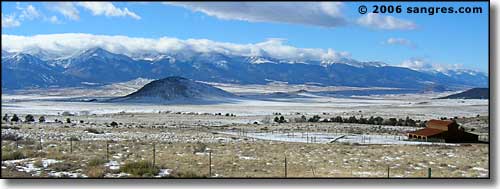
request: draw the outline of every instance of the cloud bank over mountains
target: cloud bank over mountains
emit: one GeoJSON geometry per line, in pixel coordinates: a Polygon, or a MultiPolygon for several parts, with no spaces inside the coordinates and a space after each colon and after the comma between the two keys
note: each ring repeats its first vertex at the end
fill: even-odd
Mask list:
{"type": "MultiPolygon", "coordinates": [[[[262,42],[245,44],[240,44],[214,41],[206,39],[188,39],[184,40],[170,37],[152,38],[145,38],[122,36],[99,35],[80,33],[65,33],[63,34],[54,34],[27,36],[12,35],[2,34],[2,50],[9,52],[22,52],[48,55],[51,58],[64,58],[75,55],[92,48],[102,48],[110,52],[118,54],[123,54],[136,59],[149,58],[163,54],[180,54],[186,57],[193,56],[200,53],[217,53],[232,56],[265,57],[288,60],[292,62],[317,61],[332,63],[339,61],[348,61],[353,60],[350,52],[342,51],[337,51],[333,49],[309,48],[303,48],[287,45],[285,39],[275,38],[268,39],[262,42]]],[[[411,58],[395,66],[405,67],[416,70],[445,72],[451,70],[468,70],[460,64],[442,64],[432,63],[428,60],[420,58],[411,58]]],[[[394,39],[387,42],[400,43],[405,43],[400,39],[394,39]]]]}
{"type": "Polygon", "coordinates": [[[249,56],[266,56],[279,59],[284,59],[296,61],[311,60],[321,61],[322,60],[335,60],[343,58],[350,58],[350,53],[346,52],[338,52],[332,49],[306,48],[299,48],[285,44],[286,40],[282,39],[272,38],[262,42],[249,44],[240,44],[220,42],[204,39],[189,39],[185,40],[167,37],[155,38],[140,38],[124,36],[116,36],[98,35],[78,33],[67,33],[63,34],[36,35],[34,36],[2,35],[2,50],[13,52],[21,52],[44,51],[62,57],[72,55],[91,48],[99,47],[111,52],[119,54],[123,54],[132,57],[140,57],[144,54],[169,53],[189,55],[191,53],[218,53],[226,55],[249,56]]]}
{"type": "Polygon", "coordinates": [[[404,61],[399,65],[398,66],[407,68],[420,71],[433,72],[439,72],[447,74],[447,73],[452,72],[461,72],[474,73],[478,73],[479,71],[474,69],[470,69],[464,68],[465,67],[461,64],[443,64],[433,63],[433,62],[429,60],[424,58],[413,57],[409,59],[404,61]]]}

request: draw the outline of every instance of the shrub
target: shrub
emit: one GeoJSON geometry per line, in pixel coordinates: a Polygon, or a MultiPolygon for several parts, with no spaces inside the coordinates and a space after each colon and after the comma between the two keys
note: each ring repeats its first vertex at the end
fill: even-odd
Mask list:
{"type": "Polygon", "coordinates": [[[22,139],[22,137],[16,134],[12,133],[6,133],[1,135],[2,140],[9,141],[23,140],[22,139]]]}
{"type": "Polygon", "coordinates": [[[102,134],[104,132],[99,132],[99,131],[93,128],[87,128],[83,131],[86,131],[90,133],[98,134],[102,134]]]}
{"type": "Polygon", "coordinates": [[[11,160],[22,159],[26,158],[24,154],[22,152],[18,151],[8,151],[6,152],[2,152],[2,161],[11,160]]]}
{"type": "Polygon", "coordinates": [[[86,175],[91,178],[100,178],[104,177],[105,173],[105,168],[102,166],[89,166],[85,169],[86,171],[86,175]]]}
{"type": "Polygon", "coordinates": [[[49,168],[55,171],[60,172],[65,172],[70,171],[72,167],[74,167],[71,163],[65,162],[59,162],[61,163],[57,163],[49,165],[49,168]]]}
{"type": "Polygon", "coordinates": [[[94,158],[89,161],[87,166],[91,167],[100,166],[107,162],[105,159],[99,158],[94,158]]]}
{"type": "Polygon", "coordinates": [[[136,162],[131,162],[125,163],[122,167],[121,165],[120,171],[136,176],[153,176],[158,174],[160,170],[158,167],[152,165],[152,163],[148,161],[140,161],[136,162]]]}
{"type": "Polygon", "coordinates": [[[201,174],[197,172],[191,171],[179,171],[173,170],[168,177],[173,178],[207,178],[207,175],[205,174],[201,174]]]}
{"type": "Polygon", "coordinates": [[[193,154],[198,152],[202,152],[202,153],[206,151],[207,147],[207,145],[203,143],[199,142],[198,141],[194,147],[194,149],[193,154]]]}
{"type": "Polygon", "coordinates": [[[40,167],[38,168],[43,167],[43,162],[41,158],[37,158],[37,160],[33,163],[34,167],[40,167]]]}
{"type": "Polygon", "coordinates": [[[318,115],[314,115],[313,117],[309,118],[308,122],[317,122],[322,118],[318,115]]]}

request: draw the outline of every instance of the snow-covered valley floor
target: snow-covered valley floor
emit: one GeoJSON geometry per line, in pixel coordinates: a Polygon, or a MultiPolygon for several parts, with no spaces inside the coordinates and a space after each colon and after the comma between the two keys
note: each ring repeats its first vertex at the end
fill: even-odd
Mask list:
{"type": "Polygon", "coordinates": [[[86,102],[80,100],[101,99],[126,95],[141,86],[119,85],[96,89],[56,89],[49,91],[30,91],[2,94],[2,113],[10,115],[16,114],[24,121],[26,114],[34,114],[36,122],[30,123],[15,123],[2,121],[2,176],[51,177],[128,177],[132,176],[163,177],[282,177],[284,158],[288,160],[288,177],[387,177],[387,170],[389,166],[391,177],[427,177],[427,168],[432,168],[433,177],[489,177],[489,157],[488,144],[454,144],[408,141],[405,133],[422,128],[409,126],[395,126],[324,122],[293,122],[303,115],[309,118],[316,114],[324,118],[357,116],[362,117],[379,116],[386,118],[436,119],[442,117],[459,117],[462,127],[488,136],[488,100],[465,100],[435,99],[452,93],[400,94],[382,94],[365,96],[355,95],[326,95],[321,91],[366,90],[370,89],[333,87],[323,88],[304,86],[245,86],[216,84],[218,86],[243,97],[240,101],[230,103],[199,105],[168,105],[86,102]],[[149,166],[155,156],[155,167],[138,173],[133,163],[144,162],[149,166]],[[273,117],[284,116],[288,123],[274,123],[273,117]],[[212,175],[208,175],[209,155],[212,160],[212,175]],[[47,121],[41,124],[37,118],[43,115],[47,121]]]}

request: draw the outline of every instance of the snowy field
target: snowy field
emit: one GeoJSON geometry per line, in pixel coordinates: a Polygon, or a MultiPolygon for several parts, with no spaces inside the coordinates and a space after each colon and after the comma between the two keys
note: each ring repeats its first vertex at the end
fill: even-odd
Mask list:
{"type": "Polygon", "coordinates": [[[201,105],[165,105],[122,103],[104,103],[99,100],[130,94],[149,80],[138,80],[104,87],[17,91],[2,94],[2,114],[18,114],[22,120],[28,114],[34,114],[36,122],[30,123],[15,123],[2,121],[2,158],[9,157],[2,164],[2,175],[33,177],[123,177],[140,176],[125,167],[133,162],[151,162],[154,156],[158,169],[147,173],[147,177],[283,177],[283,156],[288,158],[288,177],[387,177],[387,167],[391,168],[391,177],[427,177],[427,168],[432,168],[434,177],[489,177],[489,144],[449,144],[407,140],[406,133],[422,127],[323,122],[298,122],[293,120],[302,116],[309,118],[316,114],[324,118],[357,116],[355,118],[375,116],[418,119],[423,120],[457,116],[460,124],[468,130],[487,136],[489,131],[488,100],[435,99],[455,92],[439,93],[406,93],[397,89],[341,87],[324,87],[275,83],[266,86],[217,84],[215,85],[240,96],[239,102],[201,105]],[[287,123],[275,123],[272,118],[283,115],[287,123]],[[44,114],[46,122],[38,122],[38,118],[44,114]],[[212,164],[208,164],[208,155],[211,154],[212,164]],[[208,175],[208,167],[212,167],[212,175],[208,175]],[[374,95],[365,95],[374,91],[374,95]]]}
{"type": "Polygon", "coordinates": [[[300,113],[307,114],[319,114],[324,113],[348,115],[357,115],[361,112],[371,115],[386,117],[404,117],[409,116],[419,119],[425,119],[443,117],[488,115],[488,100],[435,99],[460,91],[440,93],[401,93],[396,89],[340,87],[324,87],[301,85],[285,85],[281,84],[259,85],[244,85],[216,84],[214,85],[243,97],[235,102],[203,105],[165,105],[121,103],[85,102],[94,99],[104,99],[126,95],[136,90],[149,80],[142,80],[111,85],[97,88],[83,89],[82,88],[21,91],[14,93],[2,94],[2,113],[17,114],[56,115],[65,111],[77,114],[81,112],[93,114],[103,114],[123,112],[144,113],[154,113],[160,111],[210,113],[223,111],[240,115],[269,115],[276,111],[286,114],[300,113]],[[359,96],[356,91],[382,90],[387,90],[386,94],[367,95],[359,96]],[[341,95],[331,94],[331,92],[344,91],[341,95]]]}
{"type": "MultiPolygon", "coordinates": [[[[386,135],[367,135],[345,134],[334,135],[330,133],[306,133],[302,132],[298,133],[290,132],[292,133],[271,133],[268,132],[264,133],[245,133],[245,137],[253,138],[262,140],[266,140],[287,142],[310,143],[328,144],[329,143],[356,144],[376,144],[417,145],[445,145],[456,146],[457,144],[440,143],[432,142],[428,142],[408,141],[408,137],[405,135],[398,136],[386,135]]],[[[235,132],[222,132],[220,133],[231,135],[239,135],[235,132]]]]}

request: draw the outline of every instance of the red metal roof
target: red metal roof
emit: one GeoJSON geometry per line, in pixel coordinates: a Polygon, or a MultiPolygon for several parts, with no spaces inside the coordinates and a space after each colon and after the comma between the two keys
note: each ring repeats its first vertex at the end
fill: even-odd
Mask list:
{"type": "Polygon", "coordinates": [[[419,130],[407,133],[410,134],[423,136],[427,136],[427,137],[439,134],[443,132],[445,132],[445,131],[437,129],[428,128],[424,128],[424,129],[419,130]]]}
{"type": "Polygon", "coordinates": [[[455,123],[451,120],[430,120],[426,122],[426,126],[429,127],[431,125],[437,127],[443,127],[447,128],[455,123]]]}

